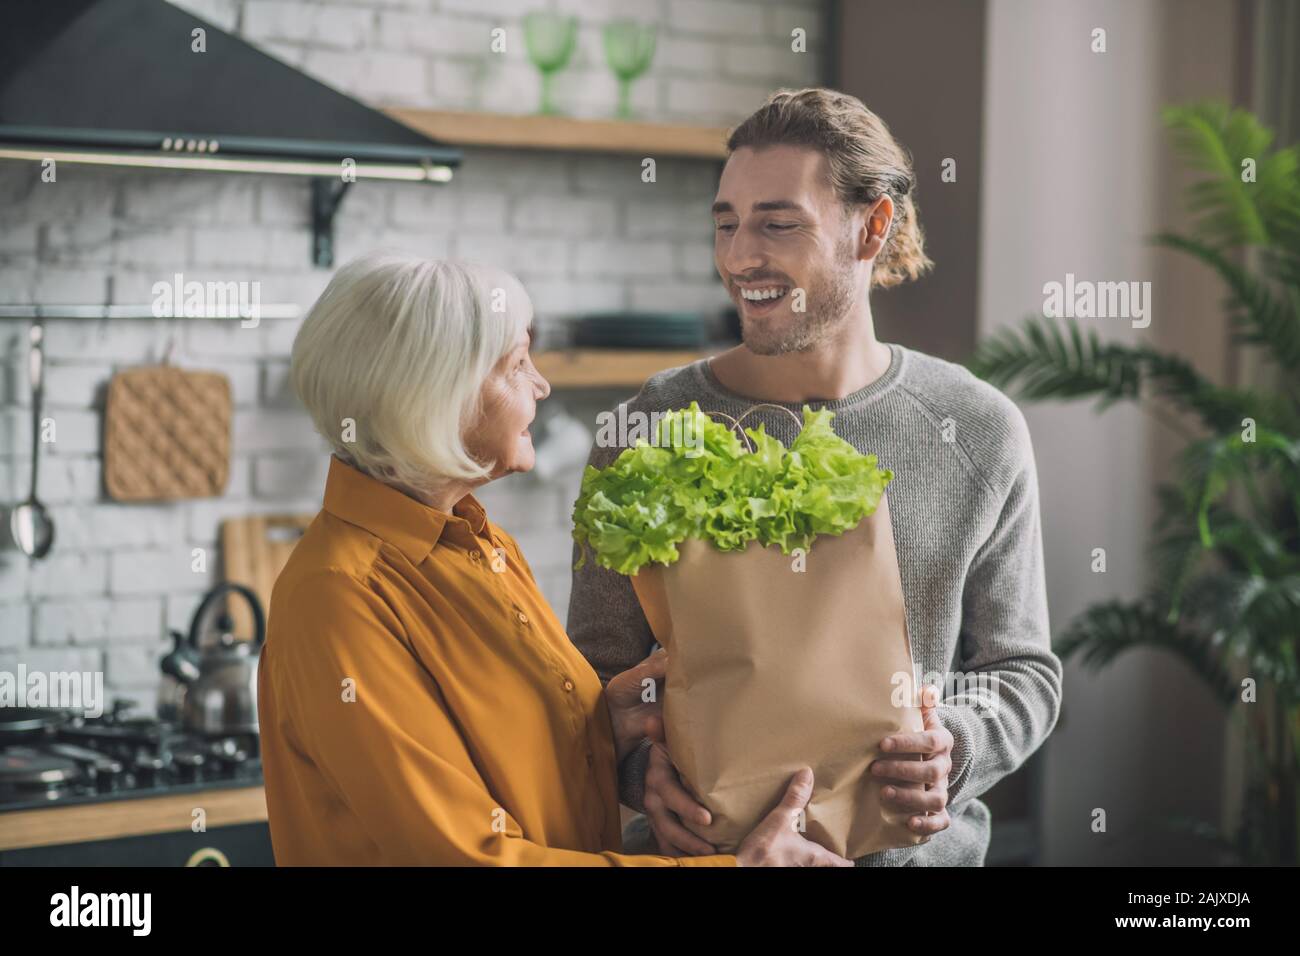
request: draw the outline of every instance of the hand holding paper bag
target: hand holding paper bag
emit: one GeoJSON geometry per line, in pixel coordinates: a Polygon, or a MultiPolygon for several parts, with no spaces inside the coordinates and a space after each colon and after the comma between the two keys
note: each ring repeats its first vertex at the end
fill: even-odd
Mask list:
{"type": "Polygon", "coordinates": [[[812,766],[818,784],[804,818],[808,837],[843,856],[856,857],[887,848],[925,842],[907,827],[908,813],[887,810],[881,802],[882,782],[867,771],[880,755],[879,742],[893,732],[924,730],[917,707],[893,705],[900,684],[908,691],[914,678],[887,504],[885,499],[875,513],[842,537],[821,536],[808,556],[806,571],[792,571],[790,557],[754,543],[743,553],[721,553],[703,541],[684,541],[680,560],[666,568],[651,564],[631,579],[655,637],[669,652],[664,706],[667,746],[685,785],[712,814],[713,823],[696,831],[723,852],[731,852],[778,799],[791,774],[804,763],[812,766]]]}
{"type": "Polygon", "coordinates": [[[924,729],[921,734],[898,734],[886,738],[880,743],[885,755],[871,763],[871,772],[883,782],[882,797],[889,808],[915,814],[909,821],[920,833],[932,834],[948,827],[951,821],[948,809],[948,781],[952,768],[951,752],[954,742],[953,735],[942,724],[938,716],[939,692],[936,687],[926,685],[923,689],[921,711],[924,729]]]}
{"type": "Polygon", "coordinates": [[[792,773],[810,764],[817,784],[803,821],[808,837],[838,854],[854,857],[926,839],[905,826],[910,813],[888,809],[881,803],[881,782],[868,771],[886,735],[924,730],[912,697],[915,680],[885,486],[893,476],[832,432],[832,412],[804,409],[803,429],[788,450],[760,429],[746,429],[747,448],[730,429],[710,420],[694,405],[662,420],[656,447],[641,441],[602,471],[588,468],[575,510],[575,536],[605,566],[630,576],[648,623],[669,654],[664,712],[667,746],[686,786],[713,815],[701,835],[727,853],[779,802],[792,773]]]}

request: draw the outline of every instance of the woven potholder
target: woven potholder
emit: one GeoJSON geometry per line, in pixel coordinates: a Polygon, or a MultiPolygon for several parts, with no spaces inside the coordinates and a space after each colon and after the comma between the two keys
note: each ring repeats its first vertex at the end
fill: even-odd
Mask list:
{"type": "Polygon", "coordinates": [[[118,372],[110,381],[106,400],[104,446],[104,479],[106,490],[113,499],[125,501],[210,497],[222,494],[228,480],[231,424],[231,393],[229,380],[221,373],[163,365],[134,368],[118,372]]]}

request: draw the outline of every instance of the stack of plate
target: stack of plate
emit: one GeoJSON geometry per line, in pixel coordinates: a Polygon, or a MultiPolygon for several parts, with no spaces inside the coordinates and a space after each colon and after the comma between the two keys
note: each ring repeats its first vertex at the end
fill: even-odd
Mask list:
{"type": "Polygon", "coordinates": [[[587,315],[573,322],[573,343],[575,347],[646,349],[686,349],[702,347],[706,341],[706,326],[699,313],[624,313],[587,315]]]}

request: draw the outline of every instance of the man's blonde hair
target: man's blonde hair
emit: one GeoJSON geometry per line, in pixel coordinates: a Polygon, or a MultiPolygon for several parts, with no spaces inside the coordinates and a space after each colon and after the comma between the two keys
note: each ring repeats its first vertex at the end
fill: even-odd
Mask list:
{"type": "Polygon", "coordinates": [[[461,437],[481,416],[481,388],[496,363],[511,349],[532,320],[532,305],[518,280],[502,270],[464,262],[374,252],[341,266],[305,319],[292,346],[291,383],[319,430],[338,456],[369,475],[424,491],[453,480],[470,481],[487,477],[493,464],[475,461],[461,437]]]}
{"type": "Polygon", "coordinates": [[[732,131],[727,142],[728,154],[745,147],[756,149],[780,145],[803,146],[820,151],[827,158],[833,187],[847,209],[874,202],[883,194],[889,194],[894,206],[894,217],[883,249],[874,262],[871,286],[885,288],[916,278],[934,265],[924,252],[923,236],[913,195],[916,185],[910,155],[894,138],[884,122],[855,97],[831,89],[809,88],[798,90],[780,90],[769,96],[767,102],[732,131]]]}

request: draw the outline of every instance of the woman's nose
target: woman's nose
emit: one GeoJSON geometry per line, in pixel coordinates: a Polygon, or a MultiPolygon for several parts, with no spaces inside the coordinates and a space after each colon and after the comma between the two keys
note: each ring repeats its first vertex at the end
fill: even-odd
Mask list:
{"type": "Polygon", "coordinates": [[[538,401],[543,400],[548,397],[551,391],[551,387],[546,379],[538,372],[536,376],[537,382],[538,401]]]}

